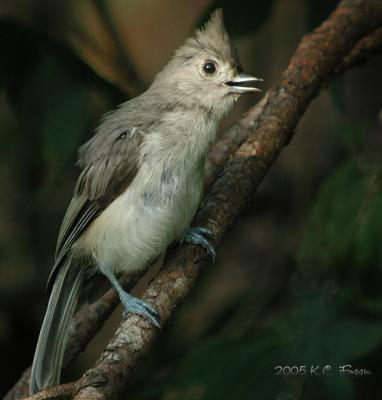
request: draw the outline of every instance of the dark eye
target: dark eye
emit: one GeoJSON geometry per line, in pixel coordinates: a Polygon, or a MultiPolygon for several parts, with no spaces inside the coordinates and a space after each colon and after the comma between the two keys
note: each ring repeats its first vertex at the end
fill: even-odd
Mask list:
{"type": "Polygon", "coordinates": [[[208,61],[203,66],[203,71],[207,74],[211,75],[215,73],[216,71],[216,64],[214,62],[208,61]]]}

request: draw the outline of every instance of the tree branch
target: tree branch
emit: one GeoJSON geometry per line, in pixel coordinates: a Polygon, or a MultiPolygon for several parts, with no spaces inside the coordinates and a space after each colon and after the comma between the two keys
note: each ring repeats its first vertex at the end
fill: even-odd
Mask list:
{"type": "Polygon", "coordinates": [[[348,54],[342,61],[334,70],[334,76],[338,76],[344,71],[355,66],[361,65],[366,62],[369,57],[375,54],[382,54],[382,27],[379,27],[371,33],[360,40],[358,42],[348,54]]]}
{"type": "MultiPolygon", "coordinates": [[[[114,310],[119,303],[119,298],[115,290],[111,288],[98,300],[92,304],[84,304],[75,315],[70,325],[68,339],[63,364],[63,368],[70,364],[86,347],[89,342],[102,327],[104,323],[114,310]]],[[[24,372],[19,380],[7,394],[4,400],[13,400],[23,398],[29,396],[29,387],[31,368],[29,367],[24,372]]],[[[142,274],[130,274],[122,277],[120,283],[126,290],[130,290],[137,282],[142,274]]],[[[64,392],[66,393],[67,388],[64,388],[64,392]]],[[[48,397],[52,394],[49,392],[48,397]]]]}
{"type": "MultiPolygon", "coordinates": [[[[215,245],[219,242],[233,221],[251,198],[269,168],[293,135],[295,127],[310,102],[331,78],[358,63],[360,53],[364,59],[382,45],[374,37],[371,47],[369,41],[377,31],[361,39],[382,24],[382,5],[379,1],[343,0],[331,17],[312,33],[303,38],[287,69],[282,75],[280,81],[270,89],[263,100],[247,112],[243,118],[228,129],[222,140],[213,147],[207,170],[207,178],[210,182],[228,158],[232,157],[226,165],[224,172],[212,187],[196,219],[197,224],[207,227],[213,231],[215,245]]],[[[93,368],[74,384],[67,384],[41,392],[30,399],[48,399],[69,398],[74,395],[76,399],[104,399],[117,398],[127,384],[140,361],[146,357],[152,346],[157,332],[138,316],[132,315],[122,322],[114,337],[93,368]]],[[[162,270],[146,291],[144,298],[157,309],[165,324],[192,288],[200,272],[208,262],[207,257],[203,250],[194,246],[186,245],[169,255],[162,270]]],[[[11,390],[6,399],[15,399],[11,390]]]]}
{"type": "MultiPolygon", "coordinates": [[[[211,148],[207,162],[206,169],[206,177],[205,186],[209,187],[222,169],[231,156],[233,156],[239,147],[248,137],[255,128],[264,106],[268,103],[269,92],[267,92],[263,98],[255,106],[250,109],[237,121],[228,128],[211,148]]],[[[342,74],[352,67],[358,66],[364,63],[375,54],[382,54],[382,28],[380,27],[360,39],[349,52],[335,68],[332,74],[329,74],[326,79],[326,86],[336,77],[342,74]]]]}

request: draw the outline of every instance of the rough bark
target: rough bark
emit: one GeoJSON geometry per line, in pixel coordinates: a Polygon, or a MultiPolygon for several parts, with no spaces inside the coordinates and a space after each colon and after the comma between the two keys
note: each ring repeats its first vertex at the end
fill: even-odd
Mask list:
{"type": "MultiPolygon", "coordinates": [[[[213,148],[207,170],[207,179],[211,182],[225,164],[224,171],[212,186],[196,218],[196,224],[209,228],[213,233],[213,241],[216,245],[237,216],[250,200],[267,171],[293,135],[298,122],[313,98],[325,87],[330,79],[362,61],[381,48],[381,31],[382,21],[382,3],[378,0],[343,0],[329,18],[317,29],[303,38],[290,63],[277,84],[270,89],[260,103],[248,111],[240,121],[232,125],[222,139],[213,148]]],[[[117,399],[130,380],[140,361],[146,357],[153,345],[157,332],[142,318],[132,315],[122,322],[114,337],[93,368],[85,373],[77,382],[44,391],[32,399],[57,399],[61,398],[90,399],[117,399]]],[[[150,285],[144,296],[145,300],[153,305],[161,316],[163,325],[169,320],[192,288],[200,272],[207,265],[208,257],[202,249],[187,244],[169,254],[162,270],[150,285]]],[[[17,398],[11,390],[6,399],[17,398]]],[[[74,331],[73,340],[77,337],[74,331]]]]}
{"type": "MultiPolygon", "coordinates": [[[[222,169],[231,156],[233,156],[239,147],[255,128],[264,106],[268,101],[269,92],[267,92],[263,98],[253,107],[246,112],[241,118],[230,126],[213,146],[210,151],[206,166],[206,175],[205,186],[209,187],[222,169]]],[[[332,79],[340,75],[350,68],[363,64],[373,55],[382,53],[382,28],[377,28],[370,33],[359,40],[345,57],[336,66],[332,73],[326,77],[326,84],[330,83],[332,79]]]]}

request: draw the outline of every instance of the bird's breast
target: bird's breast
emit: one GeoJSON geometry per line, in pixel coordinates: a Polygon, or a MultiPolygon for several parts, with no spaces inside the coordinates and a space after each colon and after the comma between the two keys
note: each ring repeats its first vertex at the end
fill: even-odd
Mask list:
{"type": "Polygon", "coordinates": [[[201,197],[203,177],[202,171],[199,166],[187,172],[174,169],[167,171],[162,167],[153,168],[149,165],[142,165],[137,175],[128,188],[105,209],[102,213],[90,226],[81,239],[82,247],[89,249],[98,267],[111,269],[115,272],[130,272],[142,269],[162,253],[170,243],[181,237],[189,225],[196,211],[201,197]]]}

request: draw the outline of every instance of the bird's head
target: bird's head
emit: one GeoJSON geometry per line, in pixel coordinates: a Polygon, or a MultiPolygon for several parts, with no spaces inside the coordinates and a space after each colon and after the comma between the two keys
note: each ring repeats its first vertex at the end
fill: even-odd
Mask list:
{"type": "Polygon", "coordinates": [[[204,27],[195,31],[175,53],[171,60],[157,76],[154,85],[171,90],[167,95],[175,94],[180,100],[196,106],[200,105],[210,109],[220,115],[224,115],[231,107],[241,94],[262,91],[254,85],[263,80],[245,73],[240,63],[237,52],[224,26],[222,10],[219,9],[212,13],[211,17],[204,27]]]}

